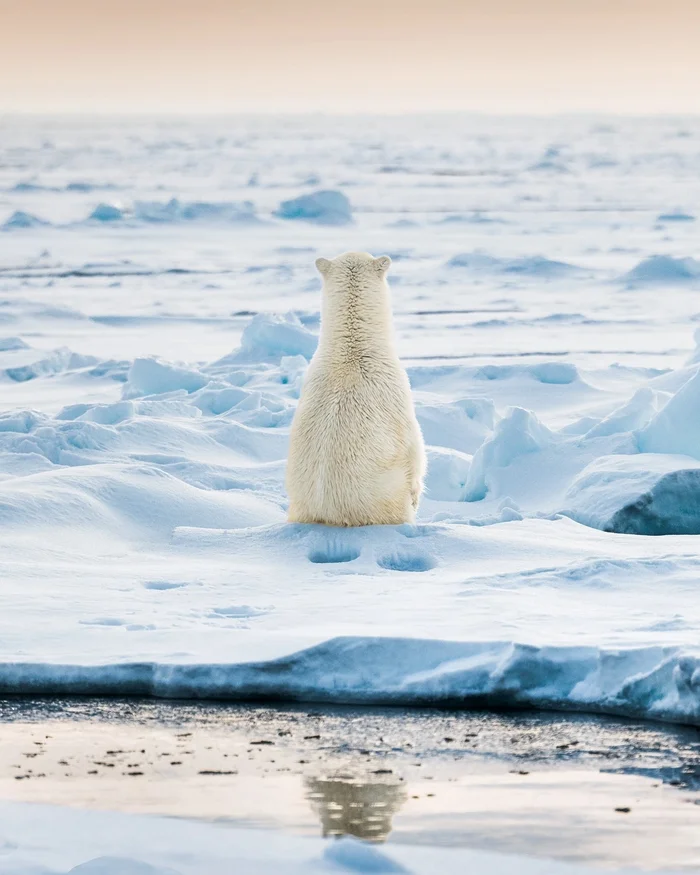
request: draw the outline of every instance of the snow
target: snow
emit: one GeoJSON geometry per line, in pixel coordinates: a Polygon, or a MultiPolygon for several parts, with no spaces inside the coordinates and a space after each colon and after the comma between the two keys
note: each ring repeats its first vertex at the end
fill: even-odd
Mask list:
{"type": "Polygon", "coordinates": [[[414,119],[20,120],[0,121],[0,225],[20,213],[43,218],[0,234],[0,690],[389,703],[519,705],[602,712],[700,724],[700,603],[697,592],[700,511],[697,506],[700,448],[697,289],[700,259],[693,222],[663,219],[700,199],[699,122],[683,122],[691,136],[678,138],[678,120],[617,120],[604,128],[591,119],[470,119],[456,116],[430,122],[414,119]],[[429,468],[417,526],[345,531],[286,525],[284,475],[289,428],[319,331],[319,282],[313,259],[352,249],[389,253],[397,338],[428,447],[429,468]]]}
{"type": "Polygon", "coordinates": [[[224,824],[178,819],[174,830],[173,819],[80,810],[39,805],[1,803],[2,831],[0,838],[0,874],[5,875],[175,875],[228,875],[232,870],[267,875],[307,875],[310,871],[320,875],[394,873],[461,875],[465,870],[480,875],[504,875],[516,869],[524,875],[589,875],[598,870],[579,865],[465,849],[440,848],[429,845],[394,844],[378,847],[347,837],[329,842],[316,838],[290,836],[277,832],[247,829],[224,824]]]}

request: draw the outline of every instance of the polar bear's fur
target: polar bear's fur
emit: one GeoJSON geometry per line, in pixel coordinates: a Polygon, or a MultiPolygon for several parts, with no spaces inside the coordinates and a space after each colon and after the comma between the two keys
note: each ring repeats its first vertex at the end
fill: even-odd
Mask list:
{"type": "Polygon", "coordinates": [[[291,522],[318,523],[336,526],[357,526],[414,522],[425,469],[423,438],[415,416],[407,375],[401,365],[394,344],[390,292],[384,276],[391,262],[388,256],[376,258],[364,253],[346,253],[332,260],[320,258],[315,263],[323,278],[321,333],[318,347],[306,374],[299,404],[292,425],[286,483],[290,501],[288,517],[291,522]]]}

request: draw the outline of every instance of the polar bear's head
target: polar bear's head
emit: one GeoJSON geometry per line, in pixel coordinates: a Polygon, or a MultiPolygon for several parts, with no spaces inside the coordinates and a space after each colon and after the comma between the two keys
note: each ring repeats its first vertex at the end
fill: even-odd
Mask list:
{"type": "Polygon", "coordinates": [[[386,310],[389,306],[389,290],[385,279],[386,273],[391,263],[389,256],[374,257],[368,253],[348,252],[331,259],[318,258],[315,263],[323,278],[324,294],[324,310],[336,312],[344,310],[352,301],[355,307],[359,304],[364,310],[386,310]]]}
{"type": "Polygon", "coordinates": [[[315,265],[326,281],[334,277],[341,280],[352,280],[356,277],[368,279],[376,278],[383,279],[391,263],[390,256],[374,257],[368,253],[356,252],[347,252],[333,259],[321,258],[316,259],[315,265]]]}

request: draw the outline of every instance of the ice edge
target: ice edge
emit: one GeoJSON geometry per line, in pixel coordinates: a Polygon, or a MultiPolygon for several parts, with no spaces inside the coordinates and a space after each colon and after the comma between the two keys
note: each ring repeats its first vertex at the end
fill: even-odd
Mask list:
{"type": "Polygon", "coordinates": [[[321,703],[415,707],[531,708],[594,713],[656,720],[700,726],[700,650],[659,646],[614,650],[591,647],[541,647],[503,642],[455,642],[426,639],[371,637],[339,637],[275,660],[232,664],[139,662],[98,665],[66,665],[24,662],[0,662],[0,694],[170,698],[236,701],[297,701],[321,703]]]}

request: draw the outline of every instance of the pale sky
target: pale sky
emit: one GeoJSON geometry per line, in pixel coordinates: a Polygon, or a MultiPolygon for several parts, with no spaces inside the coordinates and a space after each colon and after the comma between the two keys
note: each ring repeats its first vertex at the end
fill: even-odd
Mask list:
{"type": "Polygon", "coordinates": [[[0,112],[273,112],[278,111],[403,112],[412,111],[549,112],[700,113],[700,0],[337,0],[0,0],[0,112]]]}

